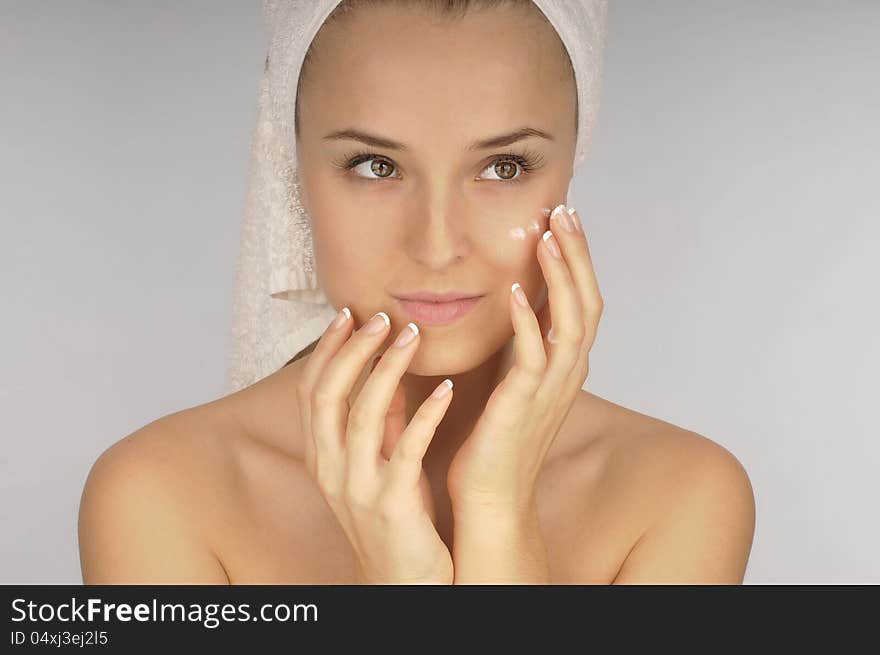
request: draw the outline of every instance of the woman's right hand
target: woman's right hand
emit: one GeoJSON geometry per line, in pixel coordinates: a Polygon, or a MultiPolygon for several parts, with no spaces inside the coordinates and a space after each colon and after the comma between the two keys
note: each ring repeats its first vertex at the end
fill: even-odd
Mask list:
{"type": "MultiPolygon", "coordinates": [[[[352,405],[348,399],[374,353],[384,342],[391,324],[386,313],[380,312],[348,338],[354,322],[350,316],[339,328],[329,326],[308,358],[297,386],[301,426],[306,436],[307,467],[349,539],[358,559],[357,584],[453,584],[453,562],[448,549],[438,534],[425,505],[419,483],[422,472],[422,459],[451,399],[451,384],[444,397],[429,396],[416,412],[405,429],[398,415],[394,421],[386,414],[419,342],[418,329],[405,326],[400,334],[412,333],[413,337],[405,346],[390,345],[367,377],[352,405]],[[395,444],[388,460],[382,455],[383,443],[395,444]],[[379,330],[370,334],[371,325],[379,330]]],[[[445,380],[437,389],[448,388],[445,380]]]]}

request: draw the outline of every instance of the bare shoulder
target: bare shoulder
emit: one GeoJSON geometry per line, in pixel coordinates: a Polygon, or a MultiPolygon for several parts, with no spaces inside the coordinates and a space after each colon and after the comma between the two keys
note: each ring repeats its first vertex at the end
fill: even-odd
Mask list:
{"type": "Polygon", "coordinates": [[[81,566],[84,584],[226,584],[228,579],[222,565],[211,549],[207,536],[210,517],[210,495],[216,490],[224,468],[230,468],[229,449],[217,446],[222,434],[206,428],[206,420],[213,420],[214,414],[204,405],[165,416],[146,425],[121,439],[102,452],[89,470],[80,501],[78,530],[81,566]]]}
{"type": "Polygon", "coordinates": [[[613,457],[612,463],[628,473],[638,472],[661,487],[654,491],[669,491],[673,493],[701,477],[721,478],[728,482],[748,482],[748,476],[743,466],[733,453],[717,442],[701,434],[584,392],[587,396],[586,403],[594,407],[601,406],[607,417],[604,434],[611,442],[613,457]]]}
{"type": "Polygon", "coordinates": [[[738,458],[725,447],[708,437],[584,392],[580,402],[583,408],[603,416],[601,435],[591,445],[603,454],[602,478],[604,491],[626,498],[638,525],[638,535],[617,576],[616,583],[668,582],[673,583],[738,583],[742,581],[752,542],[755,524],[755,500],[750,478],[738,458]]]}

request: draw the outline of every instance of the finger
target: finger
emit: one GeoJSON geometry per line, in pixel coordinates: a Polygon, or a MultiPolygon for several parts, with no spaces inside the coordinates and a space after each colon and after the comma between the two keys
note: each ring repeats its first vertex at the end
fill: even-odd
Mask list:
{"type": "Polygon", "coordinates": [[[329,435],[342,442],[341,447],[345,450],[348,445],[344,442],[348,417],[349,405],[348,398],[352,387],[362,372],[373,351],[381,345],[387,333],[390,320],[385,312],[379,312],[342,344],[330,358],[323,361],[323,366],[311,394],[311,416],[313,432],[325,438],[329,435]],[[370,331],[379,328],[374,332],[370,331]]]}
{"type": "Polygon", "coordinates": [[[327,363],[345,343],[352,331],[355,322],[351,320],[351,313],[349,307],[344,307],[327,327],[313,350],[309,355],[302,370],[302,381],[307,388],[313,388],[327,363]]]}
{"type": "Polygon", "coordinates": [[[552,326],[547,336],[549,363],[545,372],[545,381],[553,387],[561,383],[575,366],[579,357],[585,330],[583,322],[583,310],[568,265],[559,248],[559,240],[554,232],[562,232],[559,221],[564,205],[559,205],[553,211],[550,222],[551,230],[546,230],[539,246],[539,261],[547,283],[549,311],[552,326]]]}
{"type": "Polygon", "coordinates": [[[406,399],[403,385],[401,382],[397,387],[391,401],[385,420],[384,437],[381,448],[382,455],[385,460],[390,460],[394,448],[402,435],[406,425],[406,399]]]}
{"type": "Polygon", "coordinates": [[[398,442],[387,465],[389,476],[389,484],[404,485],[405,489],[418,484],[422,469],[422,461],[429,445],[436,433],[437,428],[445,414],[453,395],[452,391],[453,383],[447,377],[422,404],[414,414],[398,442]]]}
{"type": "Polygon", "coordinates": [[[603,307],[603,303],[589,249],[588,242],[581,226],[581,220],[574,207],[566,209],[575,231],[569,232],[562,230],[555,233],[559,236],[559,245],[567,263],[584,311],[583,319],[585,327],[585,335],[584,344],[587,349],[591,349],[595,336],[603,307]]]}
{"type": "Polygon", "coordinates": [[[401,331],[395,341],[377,361],[374,369],[366,380],[348,414],[347,437],[348,461],[350,470],[360,469],[362,473],[375,469],[378,463],[387,424],[386,419],[392,400],[397,392],[401,379],[417,349],[420,337],[418,327],[413,323],[408,323],[401,331]]]}
{"type": "Polygon", "coordinates": [[[328,456],[333,460],[341,453],[342,443],[340,435],[332,433],[317,434],[312,428],[311,405],[311,390],[328,360],[344,344],[350,333],[353,325],[349,308],[344,306],[327,327],[303,367],[297,399],[301,424],[307,435],[306,446],[307,465],[311,471],[316,472],[316,458],[322,458],[326,461],[328,456]]]}
{"type": "Polygon", "coordinates": [[[589,372],[589,354],[595,340],[604,304],[599,289],[587,242],[580,217],[574,208],[568,208],[567,212],[570,217],[574,232],[561,235],[560,244],[567,261],[584,310],[584,340],[575,369],[580,387],[589,372]]]}
{"type": "Polygon", "coordinates": [[[522,287],[516,282],[511,287],[509,308],[515,333],[514,344],[514,362],[509,371],[504,386],[515,388],[521,394],[531,396],[541,383],[547,364],[547,359],[539,322],[522,287]]]}

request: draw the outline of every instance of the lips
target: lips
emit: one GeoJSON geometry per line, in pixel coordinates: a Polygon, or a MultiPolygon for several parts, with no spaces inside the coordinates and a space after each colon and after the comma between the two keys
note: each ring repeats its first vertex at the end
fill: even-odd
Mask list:
{"type": "Polygon", "coordinates": [[[397,301],[406,312],[416,321],[420,323],[437,325],[450,323],[460,318],[469,312],[473,307],[479,303],[482,297],[462,298],[445,302],[428,302],[417,300],[411,300],[398,297],[397,301]]]}
{"type": "Polygon", "coordinates": [[[419,292],[410,294],[395,294],[395,297],[401,300],[417,301],[422,302],[450,302],[458,300],[469,299],[478,297],[482,294],[453,291],[444,293],[419,292]]]}

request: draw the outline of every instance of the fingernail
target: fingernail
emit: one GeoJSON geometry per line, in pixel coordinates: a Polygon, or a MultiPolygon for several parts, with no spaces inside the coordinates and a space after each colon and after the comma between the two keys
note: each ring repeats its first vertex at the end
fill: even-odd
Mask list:
{"type": "Polygon", "coordinates": [[[390,326],[390,320],[386,313],[380,311],[374,315],[366,326],[365,330],[367,334],[375,334],[381,331],[386,327],[390,326]]]}
{"type": "Polygon", "coordinates": [[[558,343],[558,341],[555,336],[553,327],[551,326],[548,332],[547,337],[549,343],[558,343]]]}
{"type": "Polygon", "coordinates": [[[419,332],[418,328],[414,323],[410,322],[402,331],[394,343],[394,347],[401,347],[411,342],[419,332]]]}
{"type": "Polygon", "coordinates": [[[568,210],[574,230],[578,232],[582,231],[582,228],[579,216],[576,212],[576,208],[572,207],[568,209],[568,210]]]}
{"type": "Polygon", "coordinates": [[[447,378],[436,388],[432,394],[433,398],[441,398],[445,396],[452,388],[453,384],[451,380],[447,378]]]}
{"type": "Polygon", "coordinates": [[[551,230],[547,230],[543,235],[543,239],[547,247],[550,251],[553,256],[557,258],[561,258],[561,253],[554,237],[551,230]]]}
{"type": "Polygon", "coordinates": [[[350,311],[348,307],[344,307],[337,315],[332,322],[330,327],[333,330],[339,329],[351,316],[350,311]]]}
{"type": "Polygon", "coordinates": [[[574,228],[569,215],[565,210],[565,206],[560,203],[553,211],[551,215],[551,220],[555,220],[566,232],[573,232],[574,228]]]}
{"type": "Polygon", "coordinates": [[[528,303],[527,299],[519,283],[517,282],[512,285],[511,290],[515,297],[515,299],[521,306],[526,307],[528,303]]]}

